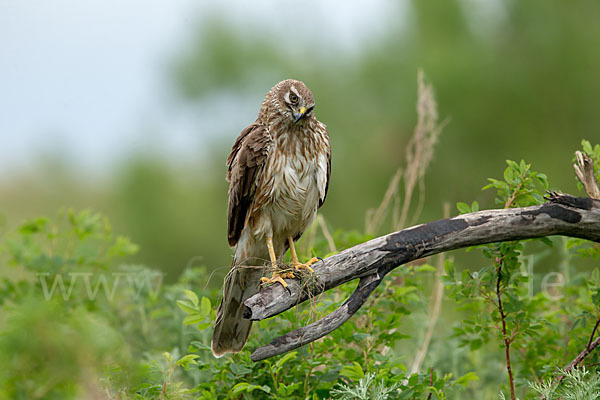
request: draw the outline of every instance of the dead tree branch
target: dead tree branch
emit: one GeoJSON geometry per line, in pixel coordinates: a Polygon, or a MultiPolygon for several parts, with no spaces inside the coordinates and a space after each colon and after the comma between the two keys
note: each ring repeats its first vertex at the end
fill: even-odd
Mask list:
{"type": "Polygon", "coordinates": [[[269,345],[257,349],[250,357],[256,362],[294,349],[318,339],[333,331],[357,312],[387,273],[401,265],[414,260],[451,250],[489,243],[536,238],[553,235],[562,235],[600,242],[600,200],[550,193],[545,204],[532,207],[481,211],[419,225],[380,237],[347,249],[316,264],[313,277],[319,281],[319,285],[309,290],[296,281],[290,281],[287,291],[280,285],[271,285],[245,301],[246,308],[244,318],[259,320],[271,317],[291,308],[313,296],[352,280],[360,279],[357,289],[337,310],[320,320],[275,339],[269,345]]]}
{"type": "Polygon", "coordinates": [[[583,185],[585,190],[590,197],[596,199],[600,199],[600,188],[598,183],[594,174],[594,162],[588,155],[580,151],[576,151],[576,164],[573,165],[576,176],[583,185]]]}

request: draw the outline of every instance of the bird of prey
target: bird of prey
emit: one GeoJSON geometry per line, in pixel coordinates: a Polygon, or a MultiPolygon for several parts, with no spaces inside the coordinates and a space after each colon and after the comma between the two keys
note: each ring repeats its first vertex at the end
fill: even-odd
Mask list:
{"type": "Polygon", "coordinates": [[[217,312],[216,322],[211,345],[213,354],[218,357],[226,353],[240,352],[247,340],[253,322],[243,318],[244,301],[259,291],[261,283],[277,283],[287,287],[284,278],[294,278],[293,273],[278,274],[278,265],[289,247],[291,254],[293,271],[304,269],[312,272],[310,265],[318,260],[314,258],[305,264],[299,262],[294,246],[294,241],[298,240],[313,220],[326,198],[331,168],[331,156],[328,132],[325,125],[317,120],[314,113],[315,104],[312,92],[303,82],[290,79],[277,83],[266,95],[255,122],[243,130],[235,142],[227,161],[227,179],[229,183],[228,222],[228,241],[230,246],[236,246],[231,270],[225,279],[223,290],[223,298],[217,312]],[[271,278],[262,277],[266,261],[270,263],[273,273],[271,278]]]}

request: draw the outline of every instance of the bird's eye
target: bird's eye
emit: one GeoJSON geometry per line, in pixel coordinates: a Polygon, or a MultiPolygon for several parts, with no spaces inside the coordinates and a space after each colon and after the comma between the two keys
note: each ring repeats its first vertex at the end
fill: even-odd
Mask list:
{"type": "Polygon", "coordinates": [[[290,93],[289,98],[291,103],[294,104],[298,102],[298,96],[296,94],[292,93],[290,93]]]}

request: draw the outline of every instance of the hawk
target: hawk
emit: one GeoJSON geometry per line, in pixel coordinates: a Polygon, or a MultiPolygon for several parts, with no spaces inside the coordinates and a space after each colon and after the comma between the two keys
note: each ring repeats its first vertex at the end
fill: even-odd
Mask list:
{"type": "Polygon", "coordinates": [[[292,267],[296,270],[304,269],[312,272],[310,265],[315,262],[315,257],[305,264],[299,262],[294,246],[294,241],[298,240],[313,220],[326,198],[331,168],[331,156],[328,133],[325,125],[318,121],[314,114],[315,103],[312,93],[304,82],[289,79],[277,83],[266,95],[255,122],[243,130],[235,142],[227,161],[227,178],[229,182],[228,221],[228,241],[230,246],[236,246],[231,270],[225,279],[223,290],[223,298],[217,312],[216,322],[211,344],[213,354],[218,357],[226,353],[240,352],[246,342],[253,322],[243,318],[244,301],[258,292],[261,283],[278,283],[287,288],[284,278],[294,278],[293,273],[279,274],[277,266],[289,247],[291,253],[292,267]],[[262,277],[265,263],[269,262],[274,274],[271,278],[262,277]]]}

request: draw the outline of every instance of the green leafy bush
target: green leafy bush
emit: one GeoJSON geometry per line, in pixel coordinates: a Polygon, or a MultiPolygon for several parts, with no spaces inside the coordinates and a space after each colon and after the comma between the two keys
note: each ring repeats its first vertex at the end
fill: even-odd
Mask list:
{"type": "MultiPolygon", "coordinates": [[[[496,398],[510,392],[510,381],[518,398],[595,398],[598,388],[595,366],[600,361],[593,351],[586,359],[587,370],[570,369],[560,384],[551,383],[562,368],[591,343],[600,317],[600,271],[577,271],[571,261],[581,256],[598,257],[599,245],[558,238],[488,244],[470,250],[482,252],[486,261],[479,268],[456,267],[452,259],[446,259],[444,282],[447,295],[437,325],[430,319],[430,294],[436,286],[438,267],[418,262],[396,269],[350,321],[320,340],[283,355],[260,362],[250,361],[251,350],[333,311],[355,289],[352,281],[268,320],[257,322],[245,350],[216,360],[210,352],[211,325],[219,299],[218,291],[207,289],[208,270],[203,267],[187,269],[176,283],[166,284],[160,272],[125,262],[138,248],[126,238],[114,234],[106,218],[87,210],[60,212],[56,219],[39,218],[25,222],[20,228],[2,238],[0,280],[0,397],[15,399],[111,398],[116,399],[252,399],[256,398],[429,399],[496,398]],[[431,327],[433,335],[422,366],[412,373],[416,350],[421,348],[425,334],[431,327]],[[510,359],[511,380],[506,369],[510,359]]],[[[539,204],[548,185],[546,175],[533,171],[529,163],[508,161],[503,179],[491,179],[487,188],[496,190],[496,202],[506,208],[539,204]]],[[[372,238],[359,232],[336,231],[328,240],[317,235],[309,252],[325,256],[333,243],[338,250],[372,238]]],[[[479,203],[459,203],[459,212],[478,211],[479,203]]],[[[598,147],[583,146],[598,161],[598,147]]]]}

